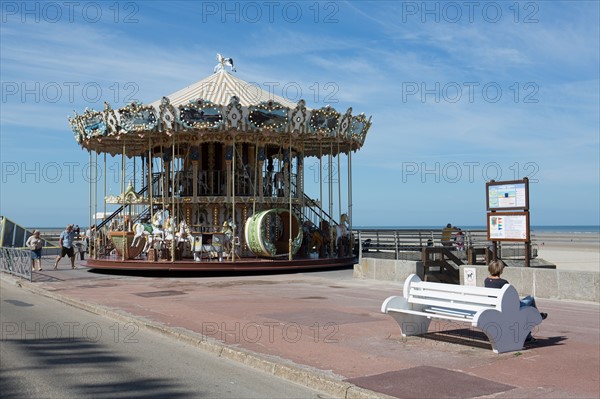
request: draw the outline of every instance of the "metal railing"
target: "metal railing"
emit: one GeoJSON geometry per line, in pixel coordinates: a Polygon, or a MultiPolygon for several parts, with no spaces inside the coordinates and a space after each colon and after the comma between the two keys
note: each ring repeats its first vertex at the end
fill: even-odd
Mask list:
{"type": "MultiPolygon", "coordinates": [[[[443,247],[441,230],[419,229],[359,229],[354,232],[354,236],[358,238],[360,249],[360,256],[365,257],[381,258],[401,260],[421,260],[421,253],[423,248],[432,247],[443,247]]],[[[486,248],[490,244],[487,240],[487,234],[485,230],[463,230],[464,244],[464,248],[486,248]]]]}
{"type": "MultiPolygon", "coordinates": [[[[419,229],[356,229],[353,237],[357,237],[360,248],[360,256],[365,257],[404,260],[421,260],[421,253],[423,248],[434,247],[444,247],[441,230],[419,229]]],[[[490,248],[491,243],[487,238],[487,230],[462,230],[464,241],[464,251],[457,251],[458,256],[467,260],[468,248],[478,253],[490,248]]],[[[525,260],[525,247],[523,243],[516,243],[504,242],[498,244],[498,257],[507,260],[525,260]]],[[[537,258],[537,245],[532,243],[530,259],[537,258]]],[[[457,250],[457,242],[452,239],[446,249],[457,250]]]]}
{"type": "MultiPolygon", "coordinates": [[[[101,222],[97,225],[96,230],[99,230],[110,222],[124,210],[125,208],[130,206],[130,204],[125,204],[123,205],[122,205],[109,216],[107,217],[101,222]]],[[[137,192],[137,195],[140,195],[144,193],[148,190],[148,184],[141,189],[137,192]]],[[[153,183],[157,182],[160,176],[155,175],[153,179],[153,183]]]]}
{"type": "Polygon", "coordinates": [[[12,248],[6,247],[0,247],[0,271],[14,275],[32,281],[31,255],[31,251],[27,249],[12,248]]]}

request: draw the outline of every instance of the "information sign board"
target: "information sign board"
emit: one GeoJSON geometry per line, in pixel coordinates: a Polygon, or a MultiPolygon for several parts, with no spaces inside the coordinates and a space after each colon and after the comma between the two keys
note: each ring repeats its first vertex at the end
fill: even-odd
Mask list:
{"type": "Polygon", "coordinates": [[[493,241],[518,241],[529,242],[529,212],[505,212],[501,213],[493,212],[487,213],[487,222],[488,240],[493,241]]]}
{"type": "Polygon", "coordinates": [[[513,181],[494,182],[494,181],[486,183],[487,210],[525,210],[529,209],[528,179],[524,179],[523,180],[513,181]]]}

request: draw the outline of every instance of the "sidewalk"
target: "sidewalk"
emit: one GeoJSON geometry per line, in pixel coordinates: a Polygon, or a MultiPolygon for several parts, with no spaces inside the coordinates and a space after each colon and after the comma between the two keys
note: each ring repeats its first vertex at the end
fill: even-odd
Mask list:
{"type": "Polygon", "coordinates": [[[518,353],[494,354],[480,333],[439,323],[431,336],[402,339],[398,326],[391,317],[380,313],[380,305],[387,296],[400,294],[402,287],[398,284],[352,280],[352,270],[289,274],[218,275],[214,274],[143,276],[139,274],[120,275],[80,268],[72,271],[67,259],[62,260],[57,271],[53,271],[50,261],[45,259],[44,271],[35,273],[31,284],[22,282],[25,287],[98,313],[144,325],[222,356],[234,359],[321,390],[335,397],[382,397],[386,395],[403,398],[454,398],[477,397],[512,398],[596,398],[600,396],[600,305],[592,303],[538,300],[538,307],[550,315],[534,333],[537,342],[518,353]]]}

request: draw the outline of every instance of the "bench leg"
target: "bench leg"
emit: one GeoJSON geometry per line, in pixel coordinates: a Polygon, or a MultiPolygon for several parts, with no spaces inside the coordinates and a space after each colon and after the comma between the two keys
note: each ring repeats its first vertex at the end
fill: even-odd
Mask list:
{"type": "Polygon", "coordinates": [[[388,314],[393,317],[400,327],[401,331],[403,337],[420,335],[427,334],[429,326],[431,320],[426,317],[416,315],[400,313],[396,312],[389,312],[388,314]]]}
{"type": "Polygon", "coordinates": [[[428,330],[431,319],[425,316],[401,312],[396,310],[402,309],[420,311],[422,307],[409,303],[406,298],[399,296],[394,296],[386,299],[382,305],[382,313],[385,313],[391,316],[396,321],[400,328],[403,337],[418,335],[422,335],[428,332],[428,330]]]}
{"type": "Polygon", "coordinates": [[[541,323],[541,317],[536,308],[528,307],[530,308],[517,309],[516,313],[508,314],[494,310],[489,310],[484,312],[479,316],[476,327],[482,330],[486,335],[490,341],[492,348],[495,353],[500,353],[523,350],[524,346],[525,340],[534,327],[541,323]]]}

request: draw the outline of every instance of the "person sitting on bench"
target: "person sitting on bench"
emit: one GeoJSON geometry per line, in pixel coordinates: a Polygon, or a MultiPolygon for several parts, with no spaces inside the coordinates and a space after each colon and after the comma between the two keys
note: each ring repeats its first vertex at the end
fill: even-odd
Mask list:
{"type": "MultiPolygon", "coordinates": [[[[493,260],[488,266],[488,270],[491,275],[484,280],[484,286],[487,288],[495,288],[499,289],[510,282],[500,277],[502,273],[505,266],[504,262],[500,260],[493,260]]],[[[537,309],[536,303],[534,297],[529,294],[520,300],[520,307],[531,306],[537,309]]],[[[535,341],[530,332],[525,342],[530,342],[535,341]]],[[[548,317],[548,314],[544,312],[540,312],[543,321],[548,317]]]]}

